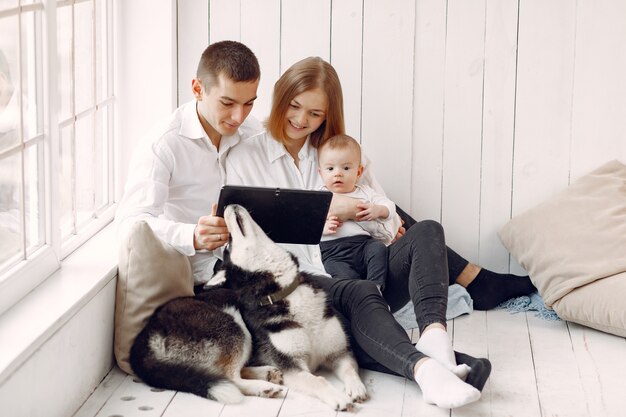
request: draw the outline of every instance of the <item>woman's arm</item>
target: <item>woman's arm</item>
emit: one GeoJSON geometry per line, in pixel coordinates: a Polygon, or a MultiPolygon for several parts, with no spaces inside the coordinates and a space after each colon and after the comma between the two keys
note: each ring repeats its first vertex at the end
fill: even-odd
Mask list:
{"type": "Polygon", "coordinates": [[[336,216],[339,220],[343,221],[352,220],[357,220],[356,215],[362,210],[357,206],[364,201],[362,200],[340,194],[334,193],[332,199],[328,215],[336,216]]]}

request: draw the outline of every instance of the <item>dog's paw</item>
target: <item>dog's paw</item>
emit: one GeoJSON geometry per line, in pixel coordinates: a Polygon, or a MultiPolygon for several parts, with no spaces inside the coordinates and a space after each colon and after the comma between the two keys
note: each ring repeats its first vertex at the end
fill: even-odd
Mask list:
{"type": "Polygon", "coordinates": [[[359,380],[360,381],[354,381],[353,383],[345,385],[344,390],[347,396],[351,398],[353,402],[361,403],[369,399],[369,396],[367,392],[367,389],[363,383],[359,380]]]}
{"type": "Polygon", "coordinates": [[[350,398],[346,396],[346,398],[341,400],[337,403],[336,404],[334,408],[337,411],[347,411],[349,412],[354,411],[355,406],[353,402],[350,398]]]}
{"type": "Polygon", "coordinates": [[[283,374],[281,370],[277,368],[272,367],[268,367],[267,375],[266,379],[270,382],[276,384],[282,385],[283,383],[283,374]]]}
{"type": "Polygon", "coordinates": [[[259,393],[259,397],[269,398],[273,398],[280,397],[284,396],[286,389],[284,386],[278,385],[270,382],[269,384],[262,389],[259,393]]]}
{"type": "Polygon", "coordinates": [[[354,403],[352,399],[344,393],[338,390],[330,395],[325,395],[320,397],[322,400],[332,407],[335,411],[353,411],[354,407],[354,403]]]}

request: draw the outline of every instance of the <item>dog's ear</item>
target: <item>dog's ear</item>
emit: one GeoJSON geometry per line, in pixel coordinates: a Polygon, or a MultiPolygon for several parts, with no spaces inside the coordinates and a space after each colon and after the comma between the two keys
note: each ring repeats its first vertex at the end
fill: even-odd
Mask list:
{"type": "Polygon", "coordinates": [[[297,267],[299,267],[299,262],[297,258],[293,253],[289,252],[288,252],[296,266],[297,267]]]}

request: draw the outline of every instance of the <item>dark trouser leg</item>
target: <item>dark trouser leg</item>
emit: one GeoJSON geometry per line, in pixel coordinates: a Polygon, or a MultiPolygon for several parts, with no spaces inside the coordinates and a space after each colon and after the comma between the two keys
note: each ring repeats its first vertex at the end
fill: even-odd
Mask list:
{"type": "Polygon", "coordinates": [[[334,278],[366,279],[366,271],[363,258],[363,249],[365,244],[370,237],[365,235],[351,236],[328,241],[320,242],[320,248],[325,271],[334,278]]]}
{"type": "Polygon", "coordinates": [[[374,284],[368,281],[343,279],[333,279],[321,276],[315,276],[314,280],[328,292],[332,304],[335,309],[343,318],[344,324],[352,337],[352,347],[358,362],[364,368],[401,375],[413,380],[413,369],[416,363],[425,356],[416,350],[405,331],[395,320],[389,311],[387,305],[374,284]]]}
{"type": "MultiPolygon", "coordinates": [[[[447,253],[448,267],[449,284],[451,285],[455,283],[457,278],[463,270],[469,263],[469,262],[458,254],[453,250],[446,246],[447,253]]],[[[419,223],[414,219],[407,213],[398,206],[396,208],[397,212],[403,221],[404,221],[403,226],[408,230],[414,225],[419,223]]]]}
{"type": "Polygon", "coordinates": [[[388,269],[388,253],[386,245],[382,242],[372,238],[364,243],[362,254],[366,268],[366,279],[373,282],[382,288],[384,288],[388,269]]]}
{"type": "MultiPolygon", "coordinates": [[[[537,290],[533,284],[529,276],[520,276],[504,273],[498,273],[481,268],[478,274],[466,288],[473,301],[473,306],[475,310],[488,310],[494,308],[501,303],[511,298],[530,294],[537,290]]],[[[447,252],[449,276],[449,281],[450,285],[456,283],[456,280],[469,262],[463,258],[450,248],[447,248],[447,252]]],[[[404,222],[404,226],[408,229],[417,223],[414,219],[397,206],[397,211],[404,222]]]]}
{"type": "Polygon", "coordinates": [[[416,317],[421,333],[427,325],[436,323],[446,324],[446,313],[448,293],[448,281],[447,252],[442,228],[439,223],[432,221],[424,221],[417,223],[410,228],[403,237],[388,247],[389,255],[389,262],[388,273],[385,290],[383,294],[393,311],[400,309],[411,299],[414,305],[416,317]]]}
{"type": "MultiPolygon", "coordinates": [[[[347,330],[350,337],[352,349],[359,364],[363,368],[403,376],[414,381],[413,371],[416,363],[426,356],[415,349],[405,331],[395,320],[388,310],[387,305],[374,285],[368,281],[329,278],[321,276],[313,276],[314,281],[328,292],[332,304],[336,313],[347,330]]],[[[486,359],[477,359],[465,354],[455,352],[457,363],[464,363],[473,368],[466,381],[481,391],[491,371],[491,363],[486,359]]]]}

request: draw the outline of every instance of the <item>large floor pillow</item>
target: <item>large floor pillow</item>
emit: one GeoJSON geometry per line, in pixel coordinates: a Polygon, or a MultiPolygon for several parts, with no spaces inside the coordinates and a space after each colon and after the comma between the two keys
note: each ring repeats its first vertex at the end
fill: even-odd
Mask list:
{"type": "Polygon", "coordinates": [[[498,233],[504,245],[530,276],[547,306],[553,308],[561,318],[626,337],[626,304],[620,295],[626,294],[626,214],[626,167],[618,161],[612,161],[577,180],[564,190],[546,201],[513,218],[498,233]]]}
{"type": "Polygon", "coordinates": [[[190,262],[187,257],[159,239],[144,220],[133,225],[119,246],[118,265],[118,277],[116,293],[114,344],[114,353],[119,367],[128,374],[133,374],[129,361],[130,349],[137,335],[141,331],[156,308],[175,297],[193,295],[193,279],[190,262]]]}

